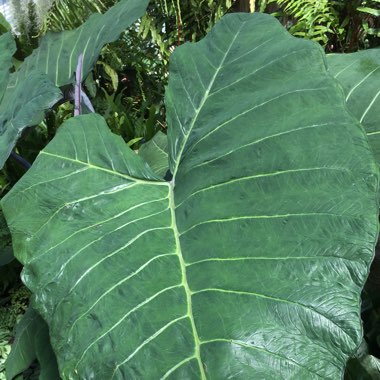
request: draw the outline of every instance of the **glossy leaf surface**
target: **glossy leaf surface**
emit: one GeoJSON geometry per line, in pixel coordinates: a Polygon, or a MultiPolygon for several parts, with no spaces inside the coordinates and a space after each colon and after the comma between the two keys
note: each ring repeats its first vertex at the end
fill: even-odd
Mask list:
{"type": "Polygon", "coordinates": [[[148,166],[118,137],[111,134],[101,117],[93,114],[70,119],[38,158],[32,168],[5,198],[2,204],[13,235],[15,254],[25,266],[23,279],[34,293],[36,305],[48,323],[63,379],[278,379],[298,379],[341,378],[347,358],[356,350],[361,340],[359,299],[377,238],[377,211],[378,172],[364,132],[347,111],[340,87],[326,71],[322,50],[312,43],[292,38],[270,15],[248,14],[226,16],[202,42],[177,48],[172,58],[170,81],[166,99],[169,130],[169,160],[174,177],[170,183],[159,181],[148,166]]]}
{"type": "MultiPolygon", "coordinates": [[[[25,179],[26,188],[20,189],[22,196],[28,197],[36,191],[44,193],[39,200],[53,201],[48,208],[41,207],[38,212],[32,202],[24,213],[26,218],[18,230],[23,236],[24,227],[30,231],[27,238],[17,239],[17,232],[13,230],[19,259],[25,264],[24,280],[35,292],[36,304],[49,325],[53,345],[58,356],[63,378],[93,379],[95,375],[109,380],[114,372],[120,378],[116,365],[123,362],[144,340],[151,330],[159,326],[185,307],[176,301],[184,291],[180,286],[180,275],[168,199],[169,187],[167,183],[155,182],[156,177],[140,157],[129,148],[120,137],[112,135],[104,121],[99,115],[92,114],[71,119],[59,131],[57,138],[42,152],[25,179]],[[167,315],[143,315],[163,300],[174,305],[167,307],[167,315]],[[133,329],[133,334],[126,341],[125,328],[134,324],[137,317],[141,321],[133,329]],[[56,193],[57,186],[65,186],[65,192],[56,193]],[[29,250],[40,246],[37,256],[29,250]],[[98,349],[104,345],[104,349],[100,359],[98,349]],[[151,326],[143,333],[143,323],[151,326]],[[77,303],[78,294],[85,302],[77,303]],[[133,256],[133,249],[138,249],[140,253],[133,256]],[[126,266],[124,260],[127,256],[131,258],[126,266]],[[93,315],[99,322],[92,325],[93,315]],[[53,178],[47,173],[55,170],[53,178]]],[[[162,357],[163,366],[169,366],[162,357]]]]}
{"type": "Polygon", "coordinates": [[[194,282],[189,286],[195,293],[193,306],[199,319],[201,341],[211,342],[203,346],[204,362],[212,378],[276,378],[280,372],[284,378],[339,378],[346,358],[360,342],[359,295],[373,255],[376,232],[375,167],[365,137],[360,127],[347,113],[340,88],[325,71],[324,61],[320,50],[308,42],[293,39],[278,26],[277,22],[260,15],[227,16],[202,42],[175,51],[171,63],[171,75],[166,99],[168,116],[171,170],[174,174],[178,224],[185,261],[191,263],[187,274],[194,282]],[[360,225],[365,220],[359,215],[368,215],[371,222],[360,225]],[[237,297],[245,305],[241,308],[236,307],[237,297]],[[236,353],[227,359],[227,351],[236,353]]]}
{"type": "Polygon", "coordinates": [[[380,49],[372,49],[350,54],[332,54],[327,56],[327,61],[329,69],[334,76],[340,83],[345,91],[347,104],[349,109],[361,123],[366,130],[370,144],[375,155],[376,160],[380,165],[380,66],[380,49]]]}

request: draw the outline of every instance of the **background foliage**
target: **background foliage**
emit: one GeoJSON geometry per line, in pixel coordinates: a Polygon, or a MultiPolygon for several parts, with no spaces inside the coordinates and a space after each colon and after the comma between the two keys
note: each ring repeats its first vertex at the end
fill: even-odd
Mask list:
{"type": "MultiPolygon", "coordinates": [[[[316,40],[328,52],[352,52],[363,49],[380,47],[380,0],[318,0],[267,0],[251,1],[217,0],[160,0],[151,2],[147,14],[117,40],[105,47],[95,68],[85,81],[85,89],[97,111],[105,116],[112,131],[120,135],[137,150],[154,136],[157,131],[166,131],[163,95],[168,76],[168,61],[172,52],[177,46],[186,42],[200,40],[225,13],[240,10],[273,13],[294,36],[316,40]]],[[[15,67],[37,47],[39,38],[50,31],[73,29],[80,25],[94,12],[105,13],[117,0],[39,0],[35,3],[31,1],[11,0],[14,18],[18,49],[14,61],[15,67]]],[[[8,232],[5,224],[0,222],[0,232],[3,243],[0,248],[0,368],[9,351],[13,326],[26,309],[28,293],[18,280],[20,267],[11,257],[8,232]]],[[[378,365],[376,357],[380,357],[380,301],[376,294],[380,294],[379,267],[377,254],[363,297],[363,316],[366,340],[358,353],[358,359],[349,363],[351,374],[347,373],[348,378],[359,378],[356,371],[368,372],[360,378],[372,379],[378,365]]],[[[34,129],[26,130],[14,151],[31,163],[38,153],[52,138],[63,121],[71,116],[73,110],[70,89],[67,89],[65,101],[47,113],[44,121],[34,129]]],[[[0,198],[21,178],[27,169],[18,161],[10,159],[0,174],[0,198]]],[[[6,32],[10,27],[1,22],[0,34],[6,32]]]]}

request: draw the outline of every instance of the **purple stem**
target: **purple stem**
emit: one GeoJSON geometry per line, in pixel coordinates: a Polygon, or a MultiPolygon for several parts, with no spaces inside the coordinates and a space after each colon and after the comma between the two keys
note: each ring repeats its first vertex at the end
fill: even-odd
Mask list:
{"type": "Polygon", "coordinates": [[[82,78],[83,58],[83,54],[80,54],[78,58],[78,62],[76,70],[76,76],[75,91],[75,95],[74,102],[75,100],[74,116],[77,116],[81,114],[81,84],[82,78]]]}
{"type": "Polygon", "coordinates": [[[11,153],[11,157],[21,165],[24,169],[28,170],[31,166],[31,164],[26,160],[22,157],[16,153],[12,151],[11,153]]]}

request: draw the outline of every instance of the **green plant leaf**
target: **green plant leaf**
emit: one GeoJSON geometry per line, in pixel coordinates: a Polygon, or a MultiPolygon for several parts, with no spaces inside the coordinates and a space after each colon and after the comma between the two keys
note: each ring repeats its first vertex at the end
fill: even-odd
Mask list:
{"type": "Polygon", "coordinates": [[[342,86],[346,95],[347,106],[350,111],[359,120],[366,130],[371,147],[375,155],[376,160],[380,165],[380,61],[380,49],[374,49],[348,54],[331,54],[327,56],[327,61],[329,70],[340,83],[342,86]]]}
{"type": "Polygon", "coordinates": [[[11,380],[24,371],[37,359],[41,369],[39,380],[56,380],[60,379],[56,360],[50,344],[49,337],[48,327],[43,320],[34,309],[30,307],[16,327],[16,336],[9,355],[6,362],[6,374],[7,380],[11,380]]]}
{"type": "Polygon", "coordinates": [[[65,31],[60,33],[49,33],[43,37],[38,48],[34,50],[32,54],[25,59],[24,63],[13,77],[11,82],[10,87],[19,81],[28,78],[31,71],[38,70],[45,72],[53,83],[57,86],[62,86],[73,82],[73,74],[76,68],[79,55],[83,52],[83,66],[82,77],[85,79],[93,67],[103,46],[108,43],[116,40],[120,35],[125,30],[144,13],[148,4],[148,0],[121,0],[103,14],[94,14],[82,25],[74,30],[65,31]]]}
{"type": "Polygon", "coordinates": [[[119,80],[117,71],[112,68],[111,66],[106,63],[102,61],[98,61],[97,64],[102,66],[103,67],[105,72],[109,77],[111,81],[113,90],[113,92],[116,92],[118,88],[119,84],[119,80]]]}
{"type": "Polygon", "coordinates": [[[0,58],[0,101],[1,101],[7,86],[10,74],[10,70],[13,65],[12,57],[16,50],[16,45],[13,37],[11,33],[7,33],[0,36],[0,53],[1,51],[0,58]]]}
{"type": "Polygon", "coordinates": [[[14,260],[13,252],[11,247],[5,247],[0,249],[0,267],[6,266],[14,260]]]}
{"type": "MultiPolygon", "coordinates": [[[[99,251],[94,253],[93,259],[106,263],[108,253],[111,261],[120,259],[118,252],[129,252],[131,244],[135,249],[136,244],[141,247],[141,254],[130,262],[127,267],[122,265],[105,274],[103,280],[98,279],[98,284],[103,283],[103,288],[94,288],[96,296],[101,302],[92,297],[82,307],[72,304],[78,314],[73,318],[65,311],[66,301],[56,309],[63,312],[60,326],[53,321],[50,307],[56,302],[48,295],[50,306],[43,306],[36,295],[37,306],[50,325],[52,342],[59,359],[62,378],[92,378],[95,372],[99,378],[110,379],[114,370],[109,360],[113,361],[112,356],[116,354],[115,360],[121,360],[131,349],[132,345],[122,343],[123,338],[117,328],[110,332],[120,345],[116,352],[109,346],[89,368],[86,347],[89,343],[87,339],[73,343],[78,337],[77,328],[87,324],[87,311],[109,301],[107,295],[112,293],[112,288],[102,296],[106,287],[112,282],[121,283],[113,288],[118,292],[129,279],[135,284],[135,294],[123,307],[112,310],[116,318],[120,318],[139,299],[143,302],[146,297],[160,291],[167,282],[179,281],[180,274],[177,270],[170,274],[158,272],[154,282],[143,285],[145,274],[141,278],[139,274],[146,266],[150,272],[157,264],[178,267],[173,231],[170,227],[171,219],[168,196],[169,187],[167,183],[155,182],[156,176],[137,154],[133,152],[121,138],[112,135],[104,121],[99,115],[90,114],[68,120],[58,133],[59,138],[54,140],[40,155],[32,169],[39,179],[30,184],[30,190],[48,186],[52,192],[56,182],[70,183],[62,194],[63,198],[78,197],[78,201],[62,207],[70,214],[75,209],[80,214],[84,204],[93,205],[93,219],[84,221],[87,227],[81,226],[75,231],[70,227],[65,231],[55,231],[46,242],[49,246],[73,244],[72,258],[61,256],[66,262],[68,270],[75,261],[76,256],[82,256],[83,251],[91,251],[97,244],[99,251]],[[47,159],[49,167],[57,165],[56,180],[47,179],[44,172],[38,169],[40,164],[45,165],[47,159]],[[74,341],[59,339],[68,332],[69,328],[75,336],[74,341]],[[101,216],[97,214],[99,207],[103,210],[101,216]],[[85,186],[78,178],[88,181],[85,186]],[[66,143],[72,144],[68,153],[66,143]],[[113,206],[108,201],[110,196],[113,200],[113,206]],[[106,257],[104,243],[108,245],[106,257]],[[81,249],[76,238],[80,239],[81,249]],[[66,242],[60,245],[62,239],[66,242]]],[[[92,276],[87,276],[86,271],[99,274],[98,270],[102,268],[93,262],[88,268],[83,267],[79,270],[81,279],[64,275],[52,294],[69,291],[83,286],[87,287],[92,276]]],[[[29,238],[21,240],[15,239],[15,249],[21,254],[17,257],[25,263],[32,259],[29,252],[21,246],[25,244],[29,245],[29,238]]],[[[65,271],[66,265],[58,259],[45,273],[45,282],[57,276],[56,269],[65,271]]],[[[183,291],[176,282],[163,295],[163,299],[174,301],[183,291]]],[[[34,275],[26,267],[23,276],[25,281],[34,288],[33,281],[34,275]]],[[[29,222],[33,216],[30,210],[24,210],[29,226],[35,228],[34,232],[40,229],[41,225],[29,222]]],[[[94,341],[103,334],[98,329],[86,331],[94,341]]],[[[157,316],[157,322],[152,321],[151,329],[157,327],[166,317],[157,316]]],[[[43,260],[52,253],[46,245],[40,258],[43,260]]],[[[184,304],[177,304],[167,310],[178,309],[183,310],[184,304]]],[[[42,219],[45,211],[40,209],[42,219]]],[[[51,226],[56,225],[53,217],[51,226]]],[[[138,341],[143,336],[134,338],[138,341]]],[[[114,323],[113,319],[108,322],[114,323]]]]}
{"type": "Polygon", "coordinates": [[[168,147],[167,136],[163,132],[159,131],[153,138],[146,143],[142,145],[139,151],[139,155],[147,162],[154,172],[158,174],[160,177],[164,177],[168,169],[168,147]]]}
{"type": "Polygon", "coordinates": [[[140,158],[118,137],[111,134],[101,116],[93,114],[70,119],[41,153],[30,170],[3,199],[2,206],[12,233],[15,255],[24,265],[23,280],[33,292],[36,307],[47,322],[63,379],[225,379],[288,378],[297,379],[342,378],[346,362],[361,342],[360,295],[374,251],[378,225],[378,172],[364,132],[348,112],[339,86],[326,71],[322,50],[316,44],[291,37],[274,18],[260,14],[236,14],[225,17],[202,42],[178,47],[172,57],[170,78],[166,101],[168,115],[169,159],[173,180],[163,183],[140,158]]]}
{"type": "Polygon", "coordinates": [[[377,17],[380,16],[380,10],[378,9],[371,8],[367,7],[356,7],[357,11],[370,14],[377,17]]]}
{"type": "Polygon", "coordinates": [[[367,345],[364,340],[354,358],[352,358],[348,361],[344,379],[347,380],[375,380],[379,379],[380,375],[380,360],[372,355],[369,355],[367,345]]]}
{"type": "Polygon", "coordinates": [[[127,142],[127,145],[130,147],[134,147],[132,146],[139,142],[144,138],[142,137],[138,137],[136,138],[135,138],[127,142]]]}
{"type": "Polygon", "coordinates": [[[12,27],[11,26],[2,13],[0,13],[0,33],[6,33],[11,31],[12,29],[12,27]]]}
{"type": "Polygon", "coordinates": [[[0,167],[2,167],[9,156],[13,148],[22,132],[26,127],[36,125],[42,121],[45,114],[45,110],[53,106],[62,96],[61,91],[55,86],[52,83],[46,75],[35,71],[30,74],[27,81],[20,82],[13,91],[6,91],[0,106],[0,167]]]}
{"type": "Polygon", "coordinates": [[[380,360],[374,356],[368,354],[359,360],[353,359],[348,362],[348,372],[344,380],[378,380],[380,377],[380,360]]]}
{"type": "Polygon", "coordinates": [[[4,217],[1,208],[0,211],[0,266],[2,266],[6,265],[10,262],[13,255],[11,247],[11,234],[9,230],[4,217]]]}
{"type": "Polygon", "coordinates": [[[58,366],[56,357],[53,350],[51,346],[48,327],[44,321],[40,316],[39,318],[39,329],[35,333],[35,343],[36,357],[39,363],[40,371],[38,379],[41,380],[59,380],[60,378],[58,366]]]}
{"type": "Polygon", "coordinates": [[[146,8],[149,0],[121,0],[104,14],[93,14],[87,22],[77,29],[58,33],[49,33],[42,38],[40,45],[24,62],[16,72],[10,76],[4,102],[0,105],[1,111],[7,109],[8,116],[1,113],[0,124],[0,168],[4,165],[20,134],[25,127],[34,125],[42,121],[45,110],[51,107],[61,98],[60,93],[52,84],[58,87],[72,83],[73,79],[73,74],[77,64],[78,56],[83,53],[83,66],[82,75],[85,79],[95,63],[102,48],[106,43],[116,40],[122,32],[141,16],[146,8]],[[41,82],[36,82],[38,77],[41,82]],[[22,109],[27,105],[27,110],[22,109]],[[46,78],[40,74],[46,74],[46,78]],[[48,79],[53,83],[48,83],[48,79]]]}

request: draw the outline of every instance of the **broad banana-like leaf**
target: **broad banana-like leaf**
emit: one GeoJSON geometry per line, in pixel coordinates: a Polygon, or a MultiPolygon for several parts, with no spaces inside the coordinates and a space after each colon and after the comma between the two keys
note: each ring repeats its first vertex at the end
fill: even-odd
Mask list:
{"type": "Polygon", "coordinates": [[[82,77],[86,78],[96,61],[100,52],[104,45],[115,40],[134,22],[143,15],[147,7],[149,0],[121,0],[103,14],[93,14],[83,25],[76,29],[57,33],[50,32],[42,38],[40,45],[30,56],[26,58],[23,64],[13,77],[9,85],[10,88],[19,81],[26,79],[32,71],[37,70],[44,72],[56,86],[62,86],[72,82],[79,55],[83,53],[83,62],[82,77]]]}
{"type": "Polygon", "coordinates": [[[43,150],[30,170],[3,200],[2,205],[13,236],[15,255],[25,265],[23,279],[34,294],[35,305],[49,325],[52,343],[63,379],[321,379],[340,379],[347,361],[361,342],[360,294],[373,254],[378,225],[378,172],[364,132],[358,123],[347,111],[340,87],[326,71],[323,53],[315,43],[292,38],[274,18],[261,14],[227,15],[202,42],[178,47],[172,56],[170,80],[166,100],[168,116],[170,165],[173,178],[170,182],[160,181],[147,165],[120,138],[111,134],[102,118],[94,113],[68,120],[47,148],[43,150]]]}
{"type": "Polygon", "coordinates": [[[6,364],[6,376],[7,380],[11,380],[29,368],[34,361],[38,360],[40,367],[40,371],[39,380],[60,380],[57,364],[53,351],[50,345],[48,327],[44,321],[33,308],[30,307],[17,325],[15,340],[12,346],[10,354],[7,359],[6,364]]]}
{"type": "Polygon", "coordinates": [[[380,49],[372,49],[350,54],[332,54],[327,56],[327,61],[329,69],[334,76],[340,82],[345,92],[348,109],[353,113],[366,129],[369,141],[379,165],[380,165],[380,65],[380,49]]]}
{"type": "Polygon", "coordinates": [[[10,76],[7,88],[5,104],[1,104],[1,110],[7,109],[9,116],[1,113],[0,124],[0,168],[3,166],[24,127],[33,125],[42,121],[45,110],[55,104],[61,97],[52,84],[58,87],[69,84],[73,81],[73,74],[76,68],[79,55],[83,53],[83,64],[82,73],[83,79],[87,76],[96,61],[101,50],[106,43],[116,40],[125,29],[142,16],[148,4],[148,0],[121,0],[104,14],[93,14],[87,22],[75,30],[66,31],[61,33],[49,33],[42,38],[40,46],[29,56],[15,73],[10,76]],[[25,112],[20,111],[26,104],[28,108],[25,112]],[[47,77],[40,76],[43,72],[47,77]],[[39,78],[40,82],[35,81],[39,78]]]}
{"type": "Polygon", "coordinates": [[[9,79],[10,74],[10,70],[13,65],[12,57],[16,50],[16,45],[13,37],[10,32],[0,36],[0,53],[1,51],[0,58],[0,101],[1,101],[9,79]]]}
{"type": "Polygon", "coordinates": [[[160,177],[164,177],[168,170],[168,145],[167,136],[163,132],[159,131],[153,138],[146,143],[142,145],[139,151],[139,155],[147,162],[154,172],[158,174],[160,177]]]}
{"type": "Polygon", "coordinates": [[[60,89],[55,86],[44,73],[33,71],[26,81],[20,82],[14,90],[5,92],[3,99],[0,105],[0,168],[2,167],[9,156],[18,139],[22,132],[26,127],[36,125],[42,121],[45,114],[45,110],[53,106],[62,96],[60,89]]]}

